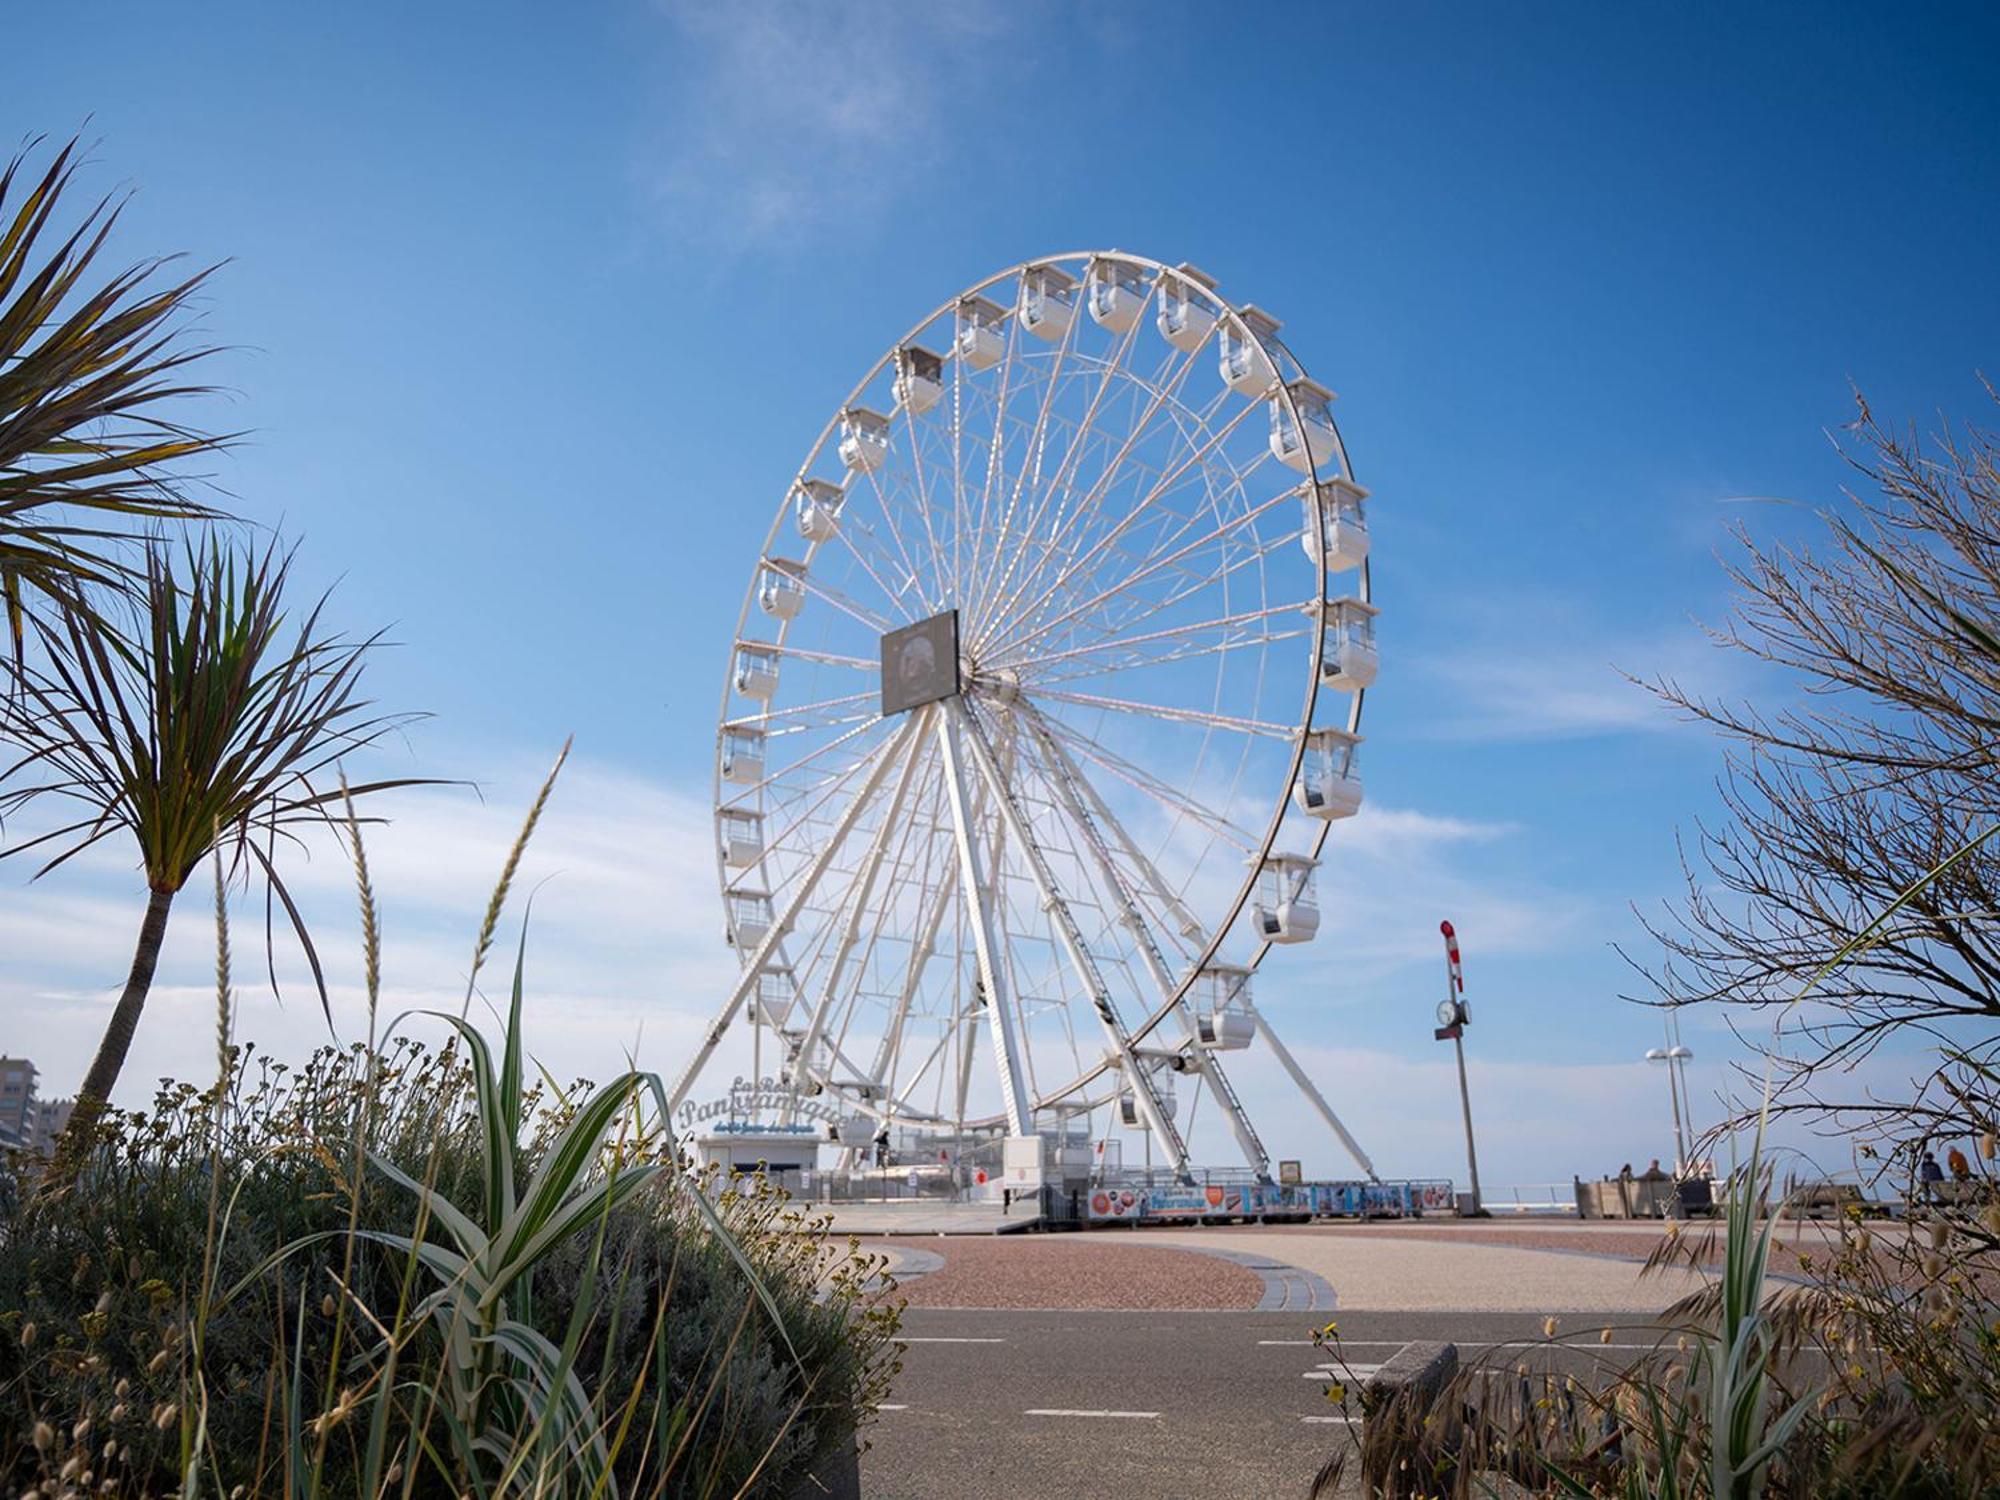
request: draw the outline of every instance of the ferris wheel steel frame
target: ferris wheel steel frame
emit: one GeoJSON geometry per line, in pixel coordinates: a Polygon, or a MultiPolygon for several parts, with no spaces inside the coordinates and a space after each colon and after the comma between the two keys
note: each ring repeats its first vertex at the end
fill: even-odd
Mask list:
{"type": "MultiPolygon", "coordinates": [[[[1289,817],[1307,829],[1296,895],[1305,891],[1334,826],[1328,814],[1297,817],[1293,804],[1322,692],[1331,606],[1327,555],[1311,546],[1312,594],[1270,602],[1265,562],[1297,529],[1264,540],[1262,519],[1300,497],[1315,541],[1328,535],[1327,484],[1353,482],[1346,447],[1328,412],[1329,462],[1313,452],[1298,389],[1312,384],[1265,314],[1230,303],[1200,273],[1120,251],[1071,252],[1006,268],[942,304],[889,347],[822,430],[774,519],[738,619],[722,695],[715,788],[717,818],[754,816],[759,842],[751,873],[782,867],[783,905],[736,873],[726,842],[717,860],[742,970],[668,1096],[683,1102],[740,1014],[784,1041],[786,1082],[839,1100],[885,1134],[895,1124],[1033,1135],[1038,1117],[1091,1115],[1124,1099],[1179,1175],[1189,1172],[1189,1146],[1161,1080],[1177,1073],[1214,1095],[1246,1163],[1267,1179],[1271,1159],[1214,1046],[1202,1045],[1193,993],[1249,909],[1289,817]],[[789,671],[867,673],[879,665],[857,650],[793,640],[798,619],[815,618],[878,638],[932,611],[962,609],[964,689],[908,710],[887,734],[865,688],[774,706],[789,671]],[[1201,729],[1198,771],[1218,731],[1243,740],[1235,777],[1242,782],[1253,739],[1289,742],[1260,833],[1079,726],[1088,713],[1201,729]],[[1218,701],[1238,647],[1259,644],[1257,708],[1274,645],[1304,643],[1307,681],[1295,722],[1083,690],[1105,677],[1215,659],[1218,701]],[[1236,459],[1243,423],[1266,414],[1302,445],[1302,483],[1252,496],[1236,459]],[[1059,1081],[1039,1087],[1021,966],[1039,961],[1076,1061],[1059,1081]],[[1174,286],[1213,310],[1206,330],[1147,374],[1129,361],[1174,286]],[[1181,395],[1194,370],[1228,338],[1269,381],[1253,396],[1223,372],[1242,403],[1224,419],[1226,393],[1192,406],[1181,395]],[[1247,872],[1204,920],[1189,893],[1223,839],[1250,850],[1247,872]],[[1261,606],[1173,625],[1182,601],[1229,590],[1238,573],[1261,606]],[[1001,1107],[967,1116],[976,1032],[985,1031],[1001,1107]],[[1150,853],[1106,790],[1169,814],[1168,838],[1150,853]],[[1096,313],[1102,266],[1138,297],[1121,328],[1096,313]],[[939,1033],[921,1068],[899,1085],[909,1029],[920,1013],[939,1033]],[[1185,821],[1207,832],[1195,869],[1161,870],[1185,821]],[[1055,337],[1027,329],[1031,285],[1056,289],[1055,337]],[[1042,397],[1020,443],[1008,427],[1016,377],[1042,397]],[[1057,409],[1062,384],[1096,375],[1079,418],[1057,409]],[[1017,919],[1011,886],[1031,886],[1047,933],[1017,919]],[[812,747],[774,771],[765,748],[795,736],[812,747]],[[1185,521],[1168,500],[1190,474],[1204,486],[1185,521]],[[1071,1022],[1088,1012],[1104,1050],[1086,1059],[1071,1022]],[[949,537],[939,538],[932,480],[950,482],[949,537]],[[949,924],[950,1010],[932,982],[949,924]],[[1079,350],[1088,321],[1114,331],[1109,352],[1079,350]],[[957,1109],[942,1110],[947,1054],[957,1046],[957,1109]],[[1115,488],[1131,484],[1137,498],[1090,531],[1115,488]],[[848,1046],[856,1019],[882,1010],[880,1036],[848,1046]],[[938,424],[919,420],[948,401],[949,454],[939,453],[938,424]],[[1153,459],[1163,414],[1178,436],[1169,461],[1153,459]],[[888,376],[897,395],[887,418],[867,405],[888,376]],[[745,688],[745,656],[768,665],[771,684],[745,688]],[[913,1097],[935,1067],[940,1102],[927,1111],[913,1097]],[[807,528],[811,495],[835,507],[820,532],[807,528]],[[767,981],[781,974],[794,990],[779,1009],[766,999],[767,981]],[[919,340],[949,325],[952,350],[940,358],[919,340]],[[782,553],[795,504],[803,558],[782,553]],[[1274,635],[1269,623],[1303,609],[1305,628],[1274,635]],[[777,622],[774,640],[751,634],[759,608],[777,622]],[[754,761],[756,776],[733,774],[731,744],[754,761]],[[1002,354],[974,337],[1005,324],[1002,354]],[[828,578],[814,567],[830,550],[844,572],[828,578]],[[1254,541],[1240,554],[1224,538],[1241,527],[1254,541]],[[1098,438],[1097,479],[1077,492],[1098,438]],[[845,470],[837,487],[823,475],[835,451],[845,470]],[[814,905],[824,884],[843,886],[832,905],[814,905]],[[1154,599],[1137,586],[1164,577],[1167,592],[1154,599]],[[788,815],[766,839],[767,807],[788,815]],[[1128,1025],[1119,993],[1140,1001],[1128,1025]]],[[[1244,1002],[1258,1038],[1370,1178],[1374,1166],[1260,1007],[1244,1002]]],[[[1357,741],[1366,685],[1351,689],[1342,729],[1357,741]]],[[[1363,552],[1353,596],[1372,616],[1370,562],[1363,552]]],[[[1241,968],[1257,971],[1274,945],[1260,930],[1241,968]]]]}

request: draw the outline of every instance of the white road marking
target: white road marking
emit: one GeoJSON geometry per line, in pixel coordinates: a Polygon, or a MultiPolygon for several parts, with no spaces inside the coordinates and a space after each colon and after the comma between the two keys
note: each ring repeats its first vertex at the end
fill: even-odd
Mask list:
{"type": "Polygon", "coordinates": [[[1000,1344],[1008,1340],[998,1337],[959,1337],[937,1336],[899,1336],[897,1341],[906,1344],[929,1343],[962,1344],[1000,1344]]]}
{"type": "MultiPolygon", "coordinates": [[[[1595,1349],[1638,1351],[1656,1350],[1662,1347],[1659,1343],[1601,1343],[1578,1336],[1554,1342],[1543,1340],[1513,1340],[1484,1345],[1471,1340],[1462,1341],[1464,1347],[1471,1348],[1507,1349],[1562,1348],[1586,1352],[1595,1349]]],[[[1316,1347],[1316,1341],[1309,1339],[1260,1339],[1255,1342],[1260,1347],[1316,1347]]],[[[1370,1341],[1364,1340],[1341,1340],[1341,1347],[1358,1348],[1364,1347],[1401,1348],[1405,1341],[1391,1340],[1370,1341]]]]}
{"type": "Polygon", "coordinates": [[[1337,1415],[1319,1416],[1309,1415],[1301,1418],[1302,1423],[1309,1424],[1327,1424],[1352,1425],[1354,1418],[1343,1415],[1337,1415]]]}
{"type": "Polygon", "coordinates": [[[907,1405],[899,1404],[885,1404],[879,1404],[876,1410],[881,1411],[904,1411],[909,1409],[907,1405]]]}
{"type": "Polygon", "coordinates": [[[1074,1409],[1028,1409],[1023,1414],[1030,1416],[1131,1419],[1157,1419],[1161,1414],[1156,1411],[1129,1411],[1074,1409]]]}
{"type": "Polygon", "coordinates": [[[1551,1342],[1532,1340],[1511,1341],[1487,1346],[1492,1349],[1513,1349],[1530,1350],[1540,1348],[1566,1349],[1581,1352],[1588,1352],[1599,1349],[1624,1350],[1660,1350],[1664,1345],[1657,1343],[1602,1343],[1577,1337],[1551,1342]]]}
{"type": "Polygon", "coordinates": [[[1364,1380],[1375,1373],[1382,1367],[1378,1364],[1355,1364],[1343,1367],[1327,1363],[1302,1373],[1302,1378],[1313,1380],[1339,1380],[1349,1378],[1364,1380]]]}
{"type": "MultiPolygon", "coordinates": [[[[1368,1347],[1400,1349],[1408,1341],[1400,1340],[1342,1340],[1341,1347],[1368,1347]]],[[[1262,1339],[1255,1342],[1261,1347],[1316,1347],[1319,1342],[1311,1339],[1262,1339]]]]}

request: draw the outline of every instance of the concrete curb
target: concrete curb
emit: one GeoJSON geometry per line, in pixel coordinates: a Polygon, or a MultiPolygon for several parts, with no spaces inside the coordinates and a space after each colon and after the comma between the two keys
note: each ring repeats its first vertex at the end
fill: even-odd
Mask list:
{"type": "Polygon", "coordinates": [[[1335,1310],[1338,1299],[1331,1284],[1314,1272],[1257,1253],[1178,1244],[1173,1247],[1234,1262],[1257,1274],[1263,1284],[1262,1295],[1254,1310],[1260,1312],[1285,1311],[1307,1312],[1335,1310]]]}
{"type": "Polygon", "coordinates": [[[1441,1394],[1457,1373],[1460,1358],[1455,1343],[1417,1341],[1408,1343],[1364,1381],[1362,1393],[1363,1429],[1361,1448],[1363,1491],[1392,1500],[1432,1493],[1437,1476],[1410,1472],[1397,1455],[1398,1442],[1427,1421],[1441,1394]]]}

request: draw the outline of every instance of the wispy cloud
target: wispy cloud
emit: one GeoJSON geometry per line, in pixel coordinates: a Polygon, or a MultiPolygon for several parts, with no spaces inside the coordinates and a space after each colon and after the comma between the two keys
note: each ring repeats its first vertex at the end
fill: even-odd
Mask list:
{"type": "Polygon", "coordinates": [[[1450,649],[1415,659],[1416,670],[1448,690],[1444,710],[1429,721],[1425,731],[1442,738],[1477,740],[1575,739],[1624,734],[1655,734],[1683,728],[1685,721],[1641,683],[1668,680],[1699,696],[1739,696],[1755,674],[1754,664],[1738,652],[1717,646],[1692,623],[1651,633],[1620,631],[1563,609],[1511,614],[1505,631],[1464,631],[1450,649]]]}
{"type": "MultiPolygon", "coordinates": [[[[1547,953],[1566,946],[1584,928],[1590,914],[1585,901],[1518,876],[1502,880],[1487,876],[1463,855],[1468,848],[1505,840],[1520,831],[1512,824],[1469,820],[1408,809],[1367,805],[1356,818],[1336,825],[1323,849],[1319,882],[1323,926],[1303,964],[1322,999],[1330,988],[1336,1001],[1361,992],[1407,965],[1434,963],[1440,950],[1436,922],[1447,914],[1466,931],[1478,933],[1482,952],[1507,955],[1547,953]],[[1328,955],[1337,956],[1338,979],[1329,987],[1323,964],[1328,955]]],[[[1259,983],[1280,996],[1296,986],[1301,960],[1280,949],[1269,960],[1259,983]]]]}
{"type": "MultiPolygon", "coordinates": [[[[632,1049],[663,1071],[682,1058],[737,966],[722,940],[707,802],[611,767],[572,760],[519,873],[508,933],[533,894],[533,930],[529,946],[530,1044],[557,1075],[602,1074],[632,1049]]],[[[460,1008],[480,914],[543,769],[524,758],[500,769],[482,800],[464,788],[428,788],[383,805],[393,822],[367,832],[371,869],[383,909],[385,1017],[413,1008],[460,1008]]],[[[50,1092],[68,1092],[84,1070],[130,960],[144,893],[123,849],[110,845],[37,884],[10,889],[1,908],[0,1050],[34,1057],[50,1092]]],[[[214,1007],[212,930],[206,876],[198,876],[177,905],[154,989],[120,1091],[128,1101],[143,1098],[157,1076],[207,1077],[213,1045],[202,1040],[214,1007]]],[[[366,1028],[352,870],[330,835],[290,862],[288,882],[306,912],[327,967],[336,1034],[351,1040],[366,1028]]],[[[262,901],[238,901],[239,1033],[292,1060],[330,1037],[303,965],[278,922],[282,1007],[262,976],[262,901]]],[[[505,936],[480,985],[504,997],[513,954],[505,936]]]]}
{"type": "Polygon", "coordinates": [[[835,6],[792,0],[742,0],[722,6],[695,0],[660,0],[659,10],[671,30],[673,97],[654,128],[641,174],[680,236],[738,247],[764,247],[818,226],[864,222],[938,169],[951,143],[952,122],[986,77],[1022,18],[1021,9],[994,4],[908,5],[885,0],[835,6]]]}

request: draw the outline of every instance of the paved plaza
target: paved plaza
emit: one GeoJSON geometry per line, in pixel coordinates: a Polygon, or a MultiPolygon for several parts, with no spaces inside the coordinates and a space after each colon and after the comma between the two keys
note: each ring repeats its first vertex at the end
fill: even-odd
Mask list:
{"type": "Polygon", "coordinates": [[[1303,1496],[1315,1471],[1350,1436],[1321,1393],[1329,1374],[1312,1332],[1336,1319],[1354,1378],[1363,1378],[1410,1339],[1450,1339],[1469,1356],[1496,1345],[1538,1345],[1548,1315],[1582,1339],[1574,1348],[1537,1355],[1578,1366],[1627,1361],[1652,1345],[1659,1311],[1701,1284],[1700,1272],[1640,1275],[1661,1226],[1426,1222],[1154,1229],[978,1238],[896,1237],[866,1242],[892,1259],[906,1300],[904,1373],[871,1433],[862,1471],[869,1500],[999,1500],[999,1496],[1149,1497],[1303,1496]]]}

